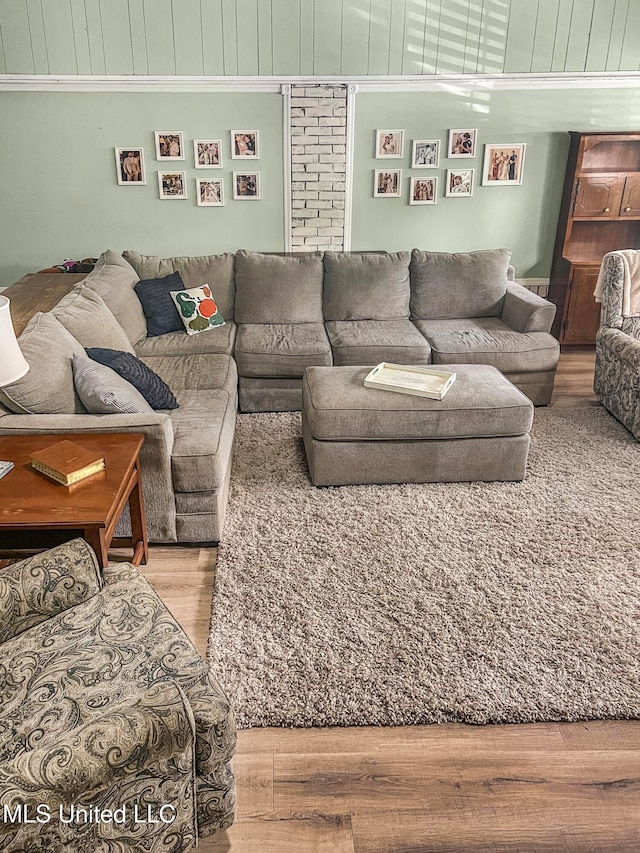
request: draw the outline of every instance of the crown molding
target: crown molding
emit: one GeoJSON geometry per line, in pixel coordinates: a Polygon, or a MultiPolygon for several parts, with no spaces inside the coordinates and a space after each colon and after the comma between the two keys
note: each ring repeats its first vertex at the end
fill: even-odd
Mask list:
{"type": "Polygon", "coordinates": [[[0,74],[0,91],[137,92],[259,92],[280,93],[283,85],[354,85],[359,92],[468,91],[476,90],[495,91],[503,90],[625,88],[640,86],[640,72],[623,72],[599,73],[579,72],[581,73],[451,74],[410,76],[404,75],[354,77],[330,76],[321,77],[305,76],[282,77],[268,76],[170,76],[28,75],[0,74]]]}

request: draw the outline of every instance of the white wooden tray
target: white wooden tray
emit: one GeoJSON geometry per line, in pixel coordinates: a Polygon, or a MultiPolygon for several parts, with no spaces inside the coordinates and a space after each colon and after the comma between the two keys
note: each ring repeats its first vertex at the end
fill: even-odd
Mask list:
{"type": "Polygon", "coordinates": [[[430,368],[382,362],[372,369],[364,380],[364,386],[425,397],[438,400],[442,399],[456,379],[456,373],[437,370],[430,368]]]}

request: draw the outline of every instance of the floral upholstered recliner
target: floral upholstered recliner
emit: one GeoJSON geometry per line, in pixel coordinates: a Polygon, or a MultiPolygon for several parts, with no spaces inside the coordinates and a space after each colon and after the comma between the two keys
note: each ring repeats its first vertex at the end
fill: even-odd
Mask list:
{"type": "Polygon", "coordinates": [[[605,407],[630,430],[636,439],[640,440],[640,316],[628,316],[631,312],[623,307],[623,302],[628,303],[628,299],[623,299],[623,288],[625,275],[629,275],[630,257],[633,265],[633,254],[640,256],[638,252],[622,252],[614,251],[604,256],[599,281],[602,305],[600,326],[596,339],[596,356],[594,380],[594,390],[605,407]]]}
{"type": "Polygon", "coordinates": [[[93,552],[83,540],[77,539],[0,571],[0,850],[15,853],[121,853],[125,851],[162,851],[176,853],[192,848],[199,837],[228,827],[233,819],[235,788],[229,762],[235,747],[235,727],[227,699],[200,656],[146,580],[129,564],[108,567],[101,576],[93,552]]]}

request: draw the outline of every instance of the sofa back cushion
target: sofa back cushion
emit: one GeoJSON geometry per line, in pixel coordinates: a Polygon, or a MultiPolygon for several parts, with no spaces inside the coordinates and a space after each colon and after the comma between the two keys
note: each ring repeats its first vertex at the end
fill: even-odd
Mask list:
{"type": "Polygon", "coordinates": [[[84,355],[83,347],[52,314],[37,312],[29,322],[18,339],[21,350],[30,367],[25,376],[0,390],[0,400],[11,412],[25,414],[70,414],[87,412],[75,391],[72,368],[73,354],[84,355]]]}
{"type": "Polygon", "coordinates": [[[324,270],[323,309],[325,321],[384,320],[408,319],[410,296],[409,266],[410,256],[408,252],[389,253],[346,253],[324,252],[324,270]]]}
{"type": "Polygon", "coordinates": [[[510,252],[506,249],[485,250],[468,253],[454,253],[426,252],[414,248],[411,257],[411,319],[459,319],[476,317],[499,316],[502,310],[506,289],[510,252]]]}
{"type": "Polygon", "coordinates": [[[80,283],[56,305],[51,312],[82,346],[95,346],[135,352],[125,332],[98,292],[80,283]]]}
{"type": "MultiPolygon", "coordinates": [[[[323,322],[322,303],[323,264],[321,252],[294,256],[282,256],[238,251],[236,255],[236,313],[235,318],[238,323],[255,324],[273,324],[323,322]]],[[[223,316],[227,316],[221,306],[223,316]]]]}
{"type": "Polygon", "coordinates": [[[139,301],[133,289],[139,278],[132,266],[121,256],[109,249],[101,255],[92,271],[82,283],[99,294],[125,332],[130,343],[134,345],[146,337],[146,321],[139,301]]]}
{"type": "Polygon", "coordinates": [[[163,278],[175,272],[179,272],[185,288],[199,287],[205,284],[209,285],[221,313],[228,320],[233,319],[235,299],[234,270],[234,255],[229,253],[194,257],[173,257],[164,259],[156,256],[145,256],[129,249],[122,254],[136,271],[140,279],[148,280],[163,278]]]}

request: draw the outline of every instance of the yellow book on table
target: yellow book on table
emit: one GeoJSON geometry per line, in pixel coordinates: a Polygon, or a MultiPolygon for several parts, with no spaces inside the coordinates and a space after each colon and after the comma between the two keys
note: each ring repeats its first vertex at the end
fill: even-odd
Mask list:
{"type": "Polygon", "coordinates": [[[106,464],[104,458],[69,440],[64,440],[31,455],[32,467],[61,484],[67,486],[72,485],[104,469],[106,464]]]}

